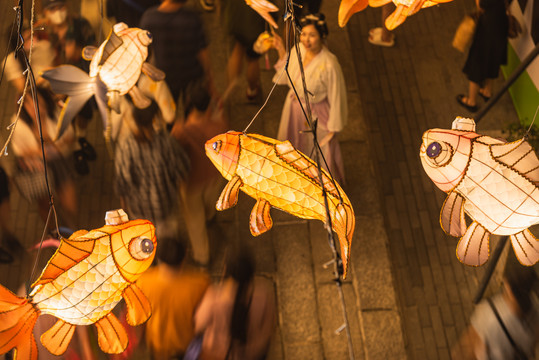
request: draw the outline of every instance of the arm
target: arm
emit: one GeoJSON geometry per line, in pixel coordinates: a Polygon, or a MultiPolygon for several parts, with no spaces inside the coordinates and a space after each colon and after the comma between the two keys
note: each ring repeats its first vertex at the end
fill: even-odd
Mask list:
{"type": "Polygon", "coordinates": [[[327,87],[327,96],[329,104],[329,116],[327,126],[329,132],[340,132],[347,122],[348,112],[347,105],[346,86],[340,65],[335,58],[335,59],[328,63],[325,79],[327,87]]]}

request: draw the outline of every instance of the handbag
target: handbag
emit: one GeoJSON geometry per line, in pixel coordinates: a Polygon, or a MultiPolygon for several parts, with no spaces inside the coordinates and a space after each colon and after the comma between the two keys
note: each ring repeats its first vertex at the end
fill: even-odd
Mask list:
{"type": "Polygon", "coordinates": [[[464,17],[457,28],[452,42],[452,46],[459,51],[464,53],[471,44],[475,32],[476,26],[476,21],[475,16],[467,14],[464,17]]]}

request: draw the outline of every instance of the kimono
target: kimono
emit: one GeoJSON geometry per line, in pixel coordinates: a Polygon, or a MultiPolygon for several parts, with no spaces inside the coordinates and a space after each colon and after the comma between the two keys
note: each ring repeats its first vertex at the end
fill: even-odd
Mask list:
{"type": "MultiPolygon", "coordinates": [[[[343,73],[336,57],[324,45],[321,50],[304,69],[307,89],[312,94],[309,98],[313,119],[318,119],[317,136],[319,142],[331,132],[339,133],[347,122],[347,103],[346,88],[343,73]]],[[[283,74],[279,79],[280,74],[286,63],[286,59],[281,59],[275,66],[277,72],[272,81],[280,84],[288,84],[291,88],[286,98],[284,105],[277,137],[280,140],[289,140],[294,147],[310,157],[314,157],[314,147],[311,133],[305,132],[309,127],[287,76],[283,74]]],[[[321,147],[323,155],[329,167],[330,172],[335,179],[342,184],[344,180],[344,170],[339,142],[336,133],[329,142],[321,147]]],[[[296,52],[292,48],[288,69],[295,88],[301,98],[303,106],[305,106],[304,93],[296,52]]],[[[303,45],[299,44],[302,59],[305,55],[306,51],[303,45]]],[[[327,169],[323,161],[321,161],[323,166],[327,169]]]]}

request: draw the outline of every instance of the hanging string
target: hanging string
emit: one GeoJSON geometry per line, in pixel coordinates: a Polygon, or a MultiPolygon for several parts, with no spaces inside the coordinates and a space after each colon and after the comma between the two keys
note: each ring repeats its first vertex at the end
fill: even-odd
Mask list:
{"type": "Polygon", "coordinates": [[[537,116],[537,114],[539,110],[539,104],[537,108],[536,107],[536,111],[535,113],[532,121],[527,131],[523,137],[523,138],[527,138],[531,130],[537,116]]]}

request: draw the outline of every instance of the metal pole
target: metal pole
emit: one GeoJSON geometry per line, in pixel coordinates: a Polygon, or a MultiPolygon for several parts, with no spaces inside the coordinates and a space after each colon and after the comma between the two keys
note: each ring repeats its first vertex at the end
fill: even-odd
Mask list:
{"type": "Polygon", "coordinates": [[[477,305],[481,300],[487,287],[490,280],[501,255],[505,246],[508,242],[509,236],[503,236],[499,241],[491,257],[487,266],[486,271],[481,282],[473,301],[477,305]]]}
{"type": "Polygon", "coordinates": [[[530,63],[534,60],[539,53],[539,42],[535,47],[521,63],[513,72],[507,80],[504,85],[481,109],[477,116],[474,117],[477,124],[484,115],[488,112],[507,90],[518,78],[526,69],[530,63]]]}

